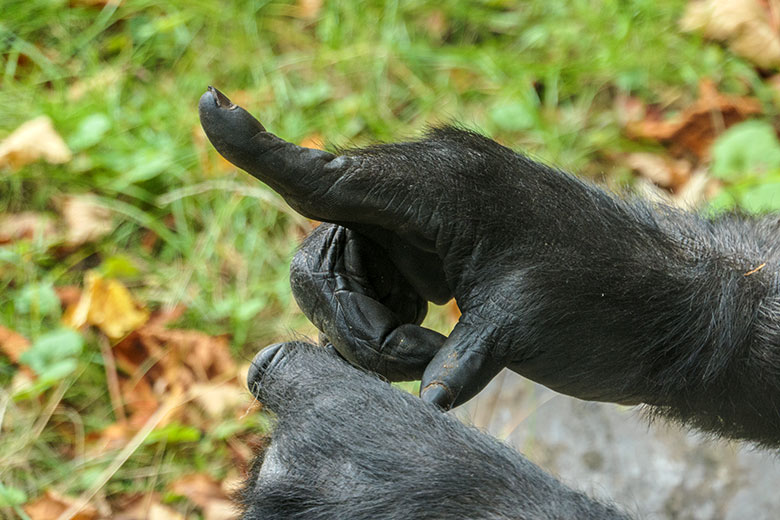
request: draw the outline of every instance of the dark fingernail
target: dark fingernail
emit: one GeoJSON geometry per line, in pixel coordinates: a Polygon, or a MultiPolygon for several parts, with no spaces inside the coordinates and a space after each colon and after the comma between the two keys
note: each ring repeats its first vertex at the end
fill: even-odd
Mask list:
{"type": "Polygon", "coordinates": [[[229,98],[220,91],[212,86],[208,86],[208,90],[213,96],[218,107],[223,108],[232,109],[236,106],[231,102],[229,98]]]}
{"type": "Polygon", "coordinates": [[[426,386],[421,392],[421,397],[424,402],[433,404],[446,411],[450,409],[454,401],[454,397],[448,387],[442,383],[438,382],[433,382],[426,386]]]}
{"type": "Polygon", "coordinates": [[[250,365],[247,377],[247,386],[253,394],[259,388],[260,382],[263,376],[270,372],[272,368],[279,364],[284,355],[282,348],[286,345],[283,343],[276,343],[264,349],[259,353],[255,357],[250,365]]]}

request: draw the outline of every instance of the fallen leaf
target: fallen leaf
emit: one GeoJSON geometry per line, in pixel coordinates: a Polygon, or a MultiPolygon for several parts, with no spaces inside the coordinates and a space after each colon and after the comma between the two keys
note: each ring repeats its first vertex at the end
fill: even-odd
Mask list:
{"type": "Polygon", "coordinates": [[[173,492],[186,498],[199,507],[203,509],[213,500],[224,500],[228,498],[217,481],[207,474],[201,473],[195,473],[183,476],[171,483],[170,487],[173,492]]]}
{"type": "Polygon", "coordinates": [[[780,66],[780,36],[777,23],[778,13],[774,3],[758,0],[700,0],[690,2],[680,23],[682,30],[690,32],[701,32],[705,37],[726,43],[735,53],[751,61],[761,68],[772,68],[780,66]]]}
{"type": "Polygon", "coordinates": [[[184,516],[175,510],[160,503],[160,497],[155,493],[149,493],[126,499],[121,501],[120,512],[113,516],[114,520],[184,520],[184,516]]]}
{"type": "Polygon", "coordinates": [[[228,415],[232,412],[239,409],[245,409],[248,403],[250,395],[246,389],[235,384],[221,383],[217,384],[213,383],[194,383],[191,387],[194,394],[194,400],[207,414],[211,419],[219,419],[228,415]]]}
{"type": "MultiPolygon", "coordinates": [[[[57,518],[77,502],[77,499],[62,495],[52,490],[47,490],[43,496],[23,506],[25,513],[29,516],[31,520],[51,520],[57,518]]],[[[93,520],[98,518],[99,514],[97,509],[90,505],[85,505],[80,511],[70,518],[73,520],[93,520]]]]}
{"type": "Polygon", "coordinates": [[[236,506],[230,499],[223,499],[221,500],[214,500],[210,502],[202,509],[204,518],[204,520],[231,520],[239,518],[236,506]]]}
{"type": "Polygon", "coordinates": [[[673,195],[672,201],[674,205],[688,211],[693,211],[701,207],[704,202],[710,199],[716,194],[720,187],[720,182],[712,178],[702,167],[692,173],[686,183],[679,188],[673,195]]]}
{"type": "Polygon", "coordinates": [[[81,297],[82,292],[80,288],[76,286],[68,285],[70,286],[63,286],[55,287],[55,291],[60,301],[62,307],[66,308],[69,306],[77,303],[81,297]]]}
{"type": "Polygon", "coordinates": [[[122,378],[120,382],[121,391],[125,405],[131,412],[128,422],[132,432],[143,426],[147,421],[158,409],[161,401],[155,393],[148,378],[134,379],[122,378]]]}
{"type": "Polygon", "coordinates": [[[53,220],[48,216],[44,214],[28,211],[23,213],[0,215],[0,245],[22,239],[32,239],[36,237],[42,237],[46,239],[50,239],[56,236],[55,228],[53,220]]]}
{"type": "Polygon", "coordinates": [[[306,20],[315,20],[319,15],[323,6],[324,0],[298,0],[298,16],[306,20]]]}
{"type": "MultiPolygon", "coordinates": [[[[175,329],[169,330],[155,325],[147,325],[136,330],[114,346],[114,354],[117,366],[127,373],[137,373],[143,365],[143,378],[135,381],[136,388],[130,388],[131,382],[126,379],[119,380],[123,395],[128,407],[136,415],[146,410],[147,414],[154,411],[157,399],[164,393],[183,393],[197,384],[220,386],[226,381],[235,378],[237,369],[229,351],[229,343],[226,336],[211,336],[200,331],[175,329]]],[[[214,402],[203,408],[209,413],[222,413],[214,402]]],[[[234,392],[232,397],[227,396],[230,391],[225,390],[223,397],[231,403],[239,392],[234,392]]]]}
{"type": "Polygon", "coordinates": [[[4,353],[13,363],[18,364],[21,354],[30,348],[30,342],[23,336],[13,331],[2,326],[0,326],[0,351],[4,353]]]}
{"type": "Polygon", "coordinates": [[[66,246],[77,247],[87,242],[94,241],[111,232],[113,228],[110,210],[97,204],[96,199],[90,195],[74,195],[63,198],[61,210],[67,227],[66,232],[66,246]]]}
{"type": "Polygon", "coordinates": [[[69,306],[63,316],[63,321],[66,325],[78,329],[87,324],[96,326],[110,338],[115,340],[125,336],[145,323],[149,317],[149,312],[134,300],[128,289],[118,281],[114,279],[105,279],[95,272],[90,270],[85,277],[85,287],[78,302],[69,306]]]}
{"type": "Polygon", "coordinates": [[[14,170],[41,159],[53,164],[59,164],[67,162],[72,158],[72,154],[63,140],[54,129],[51,119],[46,116],[41,116],[24,123],[6,138],[0,145],[0,168],[4,167],[14,170]]]}
{"type": "Polygon", "coordinates": [[[677,189],[686,183],[690,177],[691,173],[691,166],[689,162],[681,159],[675,159],[655,153],[639,152],[626,155],[625,163],[632,169],[661,187],[672,189],[677,189]]]}
{"type": "Polygon", "coordinates": [[[314,133],[306,137],[300,142],[299,146],[307,148],[312,148],[322,150],[324,150],[323,139],[322,135],[318,133],[314,133]]]}
{"type": "Polygon", "coordinates": [[[140,340],[152,355],[159,357],[164,373],[163,377],[171,384],[178,384],[187,389],[196,381],[205,382],[218,377],[236,374],[236,367],[229,350],[229,343],[226,336],[212,336],[196,330],[164,329],[153,327],[146,327],[138,331],[140,340]]]}
{"type": "Polygon", "coordinates": [[[447,34],[449,28],[446,16],[443,10],[439,9],[434,9],[425,19],[424,26],[429,35],[441,42],[447,34]]]}
{"type": "Polygon", "coordinates": [[[616,96],[612,106],[617,120],[621,127],[624,127],[631,123],[641,121],[646,115],[647,107],[641,99],[635,96],[628,95],[620,91],[616,96]]]}
{"type": "Polygon", "coordinates": [[[197,473],[183,476],[172,483],[171,488],[174,493],[185,497],[201,509],[205,520],[231,520],[239,517],[237,510],[219,483],[208,475],[201,473],[197,473]]]}
{"type": "MultiPolygon", "coordinates": [[[[96,91],[104,91],[113,85],[117,84],[123,77],[123,73],[120,69],[108,67],[101,67],[95,75],[87,78],[82,78],[76,81],[68,88],[67,95],[67,99],[72,102],[77,101],[82,98],[87,94],[96,91]]],[[[103,7],[108,4],[114,5],[118,5],[121,0],[78,0],[78,3],[87,6],[103,7]]]]}
{"type": "Polygon", "coordinates": [[[730,126],[745,119],[751,115],[761,113],[761,104],[753,98],[723,95],[718,92],[711,81],[702,81],[700,85],[700,94],[698,99],[677,117],[671,120],[662,120],[651,114],[641,121],[630,122],[625,128],[630,137],[651,139],[668,143],[670,153],[677,157],[691,156],[700,161],[708,158],[711,146],[717,136],[730,126]]]}
{"type": "Polygon", "coordinates": [[[125,446],[137,430],[132,428],[128,423],[124,423],[116,422],[99,431],[90,432],[87,436],[88,448],[85,455],[91,458],[96,458],[108,452],[119,450],[125,446]]]}
{"type": "Polygon", "coordinates": [[[176,321],[182,317],[187,308],[185,305],[178,304],[171,308],[166,308],[153,312],[150,318],[146,325],[147,327],[164,328],[169,324],[176,321]]]}

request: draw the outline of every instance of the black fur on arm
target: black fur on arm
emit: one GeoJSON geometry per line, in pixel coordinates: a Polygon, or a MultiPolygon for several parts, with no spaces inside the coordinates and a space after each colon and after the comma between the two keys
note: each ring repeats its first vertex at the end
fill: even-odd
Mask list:
{"type": "Polygon", "coordinates": [[[597,502],[561,484],[508,446],[473,428],[469,428],[434,407],[385,383],[375,376],[352,367],[328,350],[303,343],[289,343],[268,348],[257,357],[248,383],[263,404],[276,414],[277,421],[266,451],[259,455],[241,494],[245,520],[302,519],[469,519],[603,519],[626,518],[615,508],[597,502]]]}
{"type": "MultiPolygon", "coordinates": [[[[345,152],[364,167],[398,176],[409,163],[428,176],[418,182],[419,212],[429,211],[428,219],[445,275],[463,313],[460,324],[474,330],[472,343],[482,343],[490,358],[556,390],[584,399],[651,405],[651,411],[708,432],[771,446],[780,446],[780,236],[777,216],[762,220],[731,216],[709,220],[696,215],[634,199],[620,198],[571,175],[537,163],[477,134],[452,128],[435,129],[423,141],[379,146],[345,152]]],[[[311,304],[315,291],[310,273],[331,268],[321,255],[340,246],[313,238],[317,245],[305,245],[292,264],[293,291],[302,308],[323,330],[328,328],[327,315],[352,332],[365,330],[342,298],[335,309],[326,309],[339,290],[324,288],[317,304],[311,304]]],[[[434,343],[410,342],[430,349],[434,343]]],[[[365,233],[365,240],[376,241],[375,234],[365,233]]],[[[335,277],[355,278],[336,271],[335,277]]],[[[424,387],[432,379],[423,374],[424,387]]]]}
{"type": "MultiPolygon", "coordinates": [[[[530,190],[542,203],[524,211],[526,227],[537,230],[519,239],[531,252],[517,263],[519,318],[509,328],[526,347],[510,366],[520,373],[570,395],[586,399],[648,404],[652,414],[665,416],[710,433],[772,446],[780,446],[780,285],[777,278],[780,265],[780,239],[777,216],[761,220],[729,215],[711,219],[634,199],[622,199],[568,175],[519,158],[520,167],[567,185],[556,193],[530,190]]],[[[517,180],[521,190],[530,191],[524,180],[517,180]]]]}
{"type": "Polygon", "coordinates": [[[651,287],[633,305],[634,311],[651,313],[623,350],[627,354],[635,344],[639,366],[646,368],[636,378],[646,380],[649,396],[643,401],[654,406],[649,412],[673,419],[710,433],[753,442],[770,447],[780,447],[780,256],[779,217],[752,218],[736,215],[725,215],[709,220],[695,215],[656,207],[654,220],[646,220],[648,226],[655,224],[673,245],[672,252],[661,265],[670,284],[651,287]],[[661,309],[653,299],[659,300],[666,307],[661,309]]]}

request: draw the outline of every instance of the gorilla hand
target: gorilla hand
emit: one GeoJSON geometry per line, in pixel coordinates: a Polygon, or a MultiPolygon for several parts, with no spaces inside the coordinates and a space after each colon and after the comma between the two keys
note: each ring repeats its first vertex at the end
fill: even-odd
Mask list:
{"type": "Polygon", "coordinates": [[[252,471],[240,494],[244,520],[304,519],[309,520],[467,519],[562,518],[611,520],[627,518],[617,507],[596,501],[562,484],[507,445],[474,428],[469,428],[437,409],[363,371],[348,365],[327,349],[293,341],[268,347],[255,357],[248,376],[249,387],[263,405],[277,416],[270,439],[252,465],[252,471]]]}
{"type": "Polygon", "coordinates": [[[420,141],[367,147],[338,155],[299,147],[270,134],[248,113],[212,89],[200,99],[201,122],[217,151],[280,193],[292,207],[308,217],[336,224],[315,232],[293,262],[293,289],[304,311],[327,335],[345,358],[384,372],[392,379],[422,377],[422,399],[446,408],[473,397],[504,365],[557,391],[585,399],[656,405],[658,411],[710,431],[771,444],[780,443],[780,377],[780,330],[776,317],[780,302],[780,284],[775,283],[780,259],[776,219],[763,221],[729,218],[712,221],[666,208],[619,199],[570,175],[535,162],[477,134],[452,128],[435,129],[420,141]],[[463,314],[447,339],[419,329],[419,298],[439,303],[454,297],[463,314]]]}

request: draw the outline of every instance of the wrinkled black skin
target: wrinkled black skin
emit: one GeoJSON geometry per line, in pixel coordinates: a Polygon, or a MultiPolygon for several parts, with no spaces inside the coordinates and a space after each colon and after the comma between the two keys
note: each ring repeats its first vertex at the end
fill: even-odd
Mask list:
{"type": "Polygon", "coordinates": [[[422,378],[422,399],[446,408],[471,398],[504,366],[562,393],[584,399],[650,405],[653,411],[709,432],[773,447],[780,446],[780,285],[778,281],[780,222],[777,216],[752,219],[730,216],[712,220],[639,201],[621,199],[566,173],[535,162],[478,134],[452,128],[435,129],[419,141],[344,151],[341,155],[298,147],[270,134],[248,113],[207,92],[200,100],[201,121],[209,138],[221,154],[280,193],[292,207],[308,217],[333,223],[315,231],[294,259],[291,280],[298,304],[345,358],[395,379],[422,378]],[[422,301],[441,302],[453,296],[464,314],[447,339],[419,328],[422,301]]]}
{"type": "Polygon", "coordinates": [[[258,456],[240,495],[244,520],[300,519],[312,520],[483,519],[592,519],[607,520],[627,517],[616,508],[600,503],[566,487],[505,444],[440,412],[437,408],[395,388],[375,376],[353,367],[327,349],[296,342],[270,347],[257,356],[247,383],[261,402],[276,414],[277,422],[266,450],[258,456]]]}

